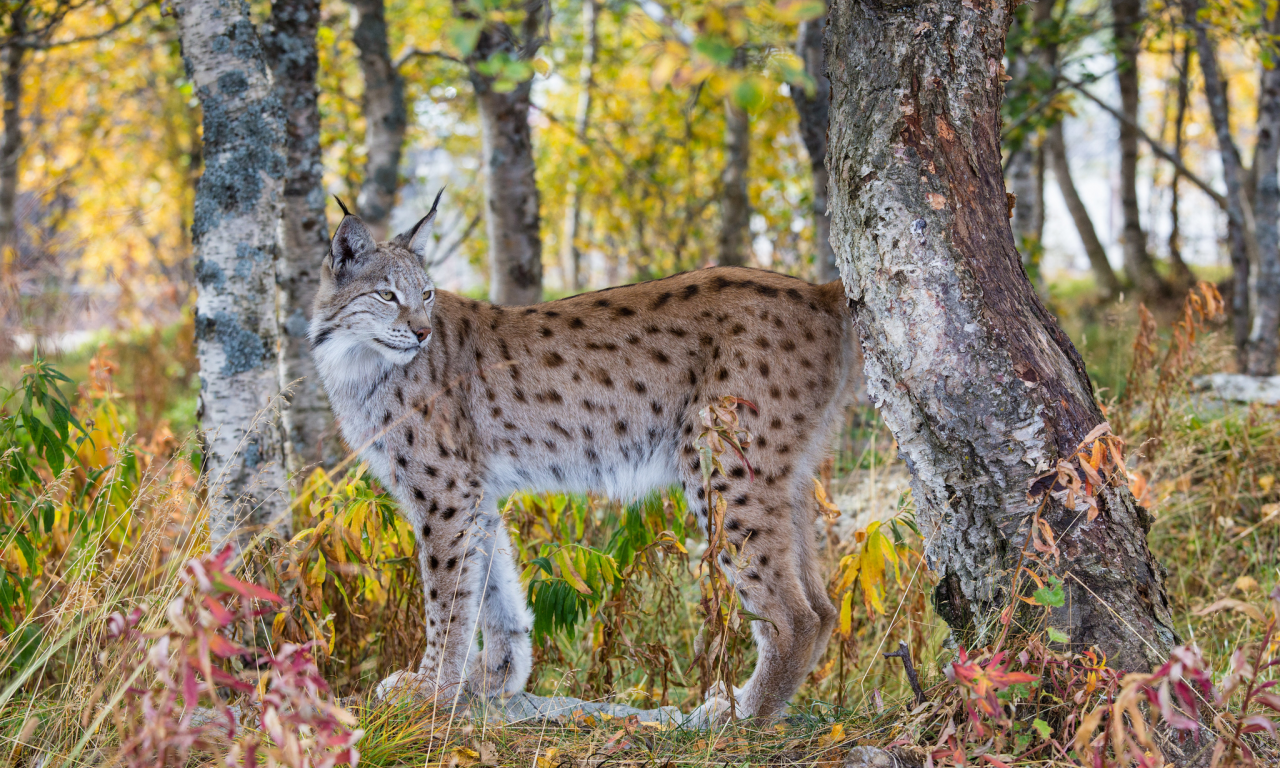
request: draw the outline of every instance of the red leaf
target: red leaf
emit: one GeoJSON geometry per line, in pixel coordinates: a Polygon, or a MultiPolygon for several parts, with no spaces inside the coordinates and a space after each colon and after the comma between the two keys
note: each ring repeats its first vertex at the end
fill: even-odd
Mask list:
{"type": "Polygon", "coordinates": [[[218,585],[223,588],[234,592],[244,597],[264,600],[283,604],[283,599],[274,593],[259,585],[242,581],[224,573],[218,573],[217,577],[218,585]]]}

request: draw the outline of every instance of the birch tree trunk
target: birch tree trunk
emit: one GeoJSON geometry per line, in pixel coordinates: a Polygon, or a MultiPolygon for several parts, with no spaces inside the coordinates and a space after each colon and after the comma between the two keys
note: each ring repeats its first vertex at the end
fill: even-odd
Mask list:
{"type": "Polygon", "coordinates": [[[350,0],[359,17],[352,37],[359,51],[359,63],[364,81],[363,110],[365,118],[365,146],[366,154],[365,177],[356,202],[361,216],[379,241],[387,238],[389,221],[399,184],[399,167],[407,124],[403,78],[395,67],[390,52],[383,0],[350,0]]]}
{"type": "Polygon", "coordinates": [[[1045,146],[1058,184],[1090,262],[1098,287],[1107,300],[1114,300],[1122,290],[1120,282],[1111,266],[1104,248],[1097,235],[1088,212],[1074,184],[1065,147],[1062,123],[1053,124],[1047,133],[1045,146]]]}
{"type": "MultiPolygon", "coordinates": [[[[584,34],[584,47],[582,55],[580,92],[575,119],[575,133],[581,145],[585,148],[594,88],[594,73],[597,56],[599,6],[597,0],[583,0],[582,7],[584,34]]],[[[567,274],[566,287],[574,291],[582,290],[582,275],[581,252],[577,244],[581,220],[581,211],[585,185],[583,180],[589,168],[588,156],[584,154],[579,161],[577,178],[570,206],[565,219],[562,263],[567,274]]]]}
{"type": "Polygon", "coordinates": [[[290,389],[288,408],[284,412],[287,465],[292,474],[316,463],[332,468],[341,458],[343,451],[335,429],[327,399],[311,357],[307,335],[311,305],[319,283],[320,266],[328,252],[329,236],[326,219],[316,79],[318,64],[316,37],[320,16],[320,0],[275,0],[263,38],[264,52],[272,71],[276,95],[284,109],[287,167],[283,192],[283,243],[278,265],[281,385],[290,389]]]}
{"type": "Polygon", "coordinates": [[[22,150],[23,138],[21,121],[22,83],[22,71],[26,50],[19,39],[26,33],[25,22],[26,6],[20,5],[9,14],[9,33],[10,43],[0,50],[0,93],[3,97],[3,133],[0,137],[0,249],[6,246],[17,247],[16,199],[19,175],[18,165],[22,150]]]}
{"type": "MultiPolygon", "coordinates": [[[[718,265],[723,266],[740,266],[748,264],[750,206],[747,183],[749,160],[750,121],[748,113],[729,96],[725,100],[725,162],[721,175],[721,219],[718,237],[718,265]]],[[[745,67],[745,52],[739,48],[732,65],[734,69],[745,67]]]]}
{"type": "MultiPolygon", "coordinates": [[[[1045,308],[1023,271],[1010,229],[1001,161],[1002,65],[1009,6],[953,0],[912,1],[835,0],[825,38],[833,104],[827,168],[831,171],[832,241],[863,347],[869,390],[910,468],[927,563],[940,578],[935,606],[967,647],[994,641],[1000,612],[1014,601],[1012,580],[1037,506],[1027,498],[1031,482],[1059,460],[1071,457],[1088,433],[1103,422],[1080,356],[1045,308]]],[[[1091,521],[1051,497],[1041,512],[1063,557],[1043,559],[1062,581],[1067,601],[1049,613],[1049,624],[1067,634],[1074,649],[1096,644],[1115,667],[1134,670],[1150,668],[1176,643],[1160,568],[1145,545],[1151,518],[1125,487],[1107,487],[1098,493],[1099,516],[1091,521]]]]}
{"type": "Polygon", "coordinates": [[[815,225],[815,273],[818,282],[823,283],[840,278],[830,241],[830,215],[828,209],[828,175],[825,164],[830,103],[830,83],[826,75],[822,37],[826,20],[825,16],[800,23],[796,51],[798,57],[804,62],[806,71],[814,81],[816,86],[812,97],[801,88],[791,87],[799,122],[800,134],[810,159],[813,189],[813,203],[812,208],[815,225]]]}
{"type": "Polygon", "coordinates": [[[1230,131],[1226,86],[1221,77],[1218,65],[1215,45],[1209,37],[1205,26],[1197,17],[1200,0],[1184,0],[1184,17],[1195,33],[1198,53],[1204,80],[1205,93],[1214,126],[1227,192],[1231,262],[1233,270],[1232,289],[1232,314],[1233,336],[1236,344],[1238,369],[1243,372],[1248,369],[1248,343],[1251,326],[1250,276],[1251,266],[1244,233],[1245,210],[1248,202],[1244,188],[1244,173],[1239,152],[1230,131]]]}
{"type": "Polygon", "coordinates": [[[283,115],[247,5],[239,0],[183,0],[176,7],[184,60],[202,107],[204,172],[197,188],[192,230],[198,291],[195,328],[202,383],[198,412],[204,432],[204,472],[208,486],[209,524],[214,543],[233,540],[241,544],[256,527],[287,519],[289,500],[286,485],[283,440],[275,401],[280,392],[275,284],[282,196],[287,163],[283,115]]]}
{"type": "MultiPolygon", "coordinates": [[[[1261,75],[1257,143],[1254,158],[1254,172],[1258,175],[1254,217],[1259,254],[1259,267],[1255,284],[1257,303],[1249,339],[1249,353],[1246,372],[1256,376],[1270,376],[1276,373],[1277,351],[1280,340],[1280,179],[1276,162],[1280,153],[1280,65],[1263,70],[1261,75]]],[[[1280,34],[1280,12],[1275,12],[1266,22],[1267,32],[1272,35],[1280,34]]]]}
{"type": "Polygon", "coordinates": [[[1113,28],[1116,49],[1117,73],[1122,113],[1129,119],[1120,121],[1119,140],[1121,155],[1120,181],[1123,218],[1122,242],[1124,251],[1124,271],[1129,279],[1144,297],[1167,296],[1168,287],[1156,270],[1154,262],[1147,248],[1146,235],[1142,228],[1137,191],[1137,169],[1139,138],[1137,125],[1140,96],[1138,74],[1138,59],[1143,19],[1142,0],[1112,0],[1113,28]]]}
{"type": "Polygon", "coordinates": [[[471,79],[476,95],[481,125],[487,229],[490,259],[490,301],[496,304],[527,305],[541,301],[542,281],[542,247],[540,235],[540,203],[529,121],[531,79],[524,80],[509,90],[495,88],[500,80],[480,71],[476,65],[499,55],[528,62],[532,60],[541,44],[540,29],[546,6],[543,0],[534,0],[523,8],[526,14],[519,37],[506,23],[491,23],[481,31],[477,45],[469,59],[471,79]]]}

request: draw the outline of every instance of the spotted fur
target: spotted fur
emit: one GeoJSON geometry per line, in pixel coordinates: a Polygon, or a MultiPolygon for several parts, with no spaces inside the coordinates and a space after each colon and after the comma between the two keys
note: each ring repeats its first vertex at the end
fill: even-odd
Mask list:
{"type": "Polygon", "coordinates": [[[389,243],[377,244],[354,215],[343,219],[324,267],[310,332],[317,364],[344,436],[398,500],[401,514],[415,528],[426,600],[427,645],[420,670],[398,678],[435,694],[462,684],[485,695],[520,691],[530,671],[530,617],[497,500],[516,490],[599,492],[624,500],[679,483],[704,527],[706,507],[697,453],[698,410],[725,395],[746,398],[759,410],[742,409],[745,426],[755,437],[746,454],[752,471],[730,455],[712,482],[729,502],[725,528],[743,560],[722,563],[748,610],[769,620],[753,623],[760,661],[738,697],[739,715],[774,715],[784,706],[823,651],[836,618],[815,561],[813,477],[847,397],[854,339],[840,283],[817,286],[775,273],[739,268],[707,269],[528,307],[499,307],[435,289],[419,260],[434,211],[418,225],[389,243]],[[475,650],[476,629],[483,633],[483,651],[475,650]]]}

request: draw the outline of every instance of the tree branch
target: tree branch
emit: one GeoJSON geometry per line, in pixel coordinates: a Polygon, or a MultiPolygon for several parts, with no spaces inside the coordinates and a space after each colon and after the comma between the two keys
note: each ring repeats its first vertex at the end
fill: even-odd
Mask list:
{"type": "Polygon", "coordinates": [[[396,57],[392,63],[393,67],[398,70],[411,59],[416,57],[429,58],[436,58],[459,64],[465,66],[465,62],[452,55],[439,51],[425,51],[412,46],[408,46],[396,57]]]}
{"type": "Polygon", "coordinates": [[[470,237],[482,219],[481,215],[477,214],[470,221],[460,236],[440,255],[433,258],[430,264],[425,266],[425,269],[433,269],[441,265],[454,255],[457,251],[470,237]]]}
{"type": "Polygon", "coordinates": [[[100,40],[131,24],[136,19],[146,10],[156,4],[156,0],[150,0],[138,6],[126,17],[106,29],[96,33],[66,40],[58,41],[23,43],[24,47],[34,50],[48,50],[61,47],[100,40]]]}
{"type": "Polygon", "coordinates": [[[1180,174],[1199,187],[1215,201],[1223,210],[1227,210],[1228,206],[1226,197],[1214,189],[1204,180],[1189,170],[1181,160],[1161,146],[1126,115],[1106,103],[1088,91],[1082,83],[1070,79],[1065,77],[1061,77],[1069,86],[1119,120],[1133,128],[1141,139],[1149,146],[1154,154],[1173,165],[1180,174]]]}

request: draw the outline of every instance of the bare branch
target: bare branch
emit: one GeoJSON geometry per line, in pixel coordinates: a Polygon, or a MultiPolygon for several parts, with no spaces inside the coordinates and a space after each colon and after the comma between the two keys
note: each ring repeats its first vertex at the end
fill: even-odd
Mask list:
{"type": "Polygon", "coordinates": [[[477,214],[470,221],[460,236],[440,255],[432,259],[431,263],[426,265],[425,269],[433,269],[439,266],[445,262],[456,253],[459,248],[467,241],[482,219],[481,215],[477,214]]]}
{"type": "Polygon", "coordinates": [[[93,42],[107,37],[132,23],[146,10],[156,4],[155,0],[150,0],[138,6],[125,17],[106,29],[96,33],[66,40],[28,43],[23,46],[35,50],[45,50],[88,42],[93,42]]]}
{"type": "Polygon", "coordinates": [[[1062,79],[1072,88],[1116,118],[1133,128],[1141,139],[1148,144],[1154,154],[1173,165],[1180,174],[1199,187],[1215,201],[1223,210],[1227,210],[1227,199],[1204,180],[1189,170],[1182,161],[1158,143],[1125,114],[1109,105],[1088,91],[1082,83],[1063,77],[1062,79]]]}
{"type": "Polygon", "coordinates": [[[458,58],[440,51],[431,50],[427,51],[419,49],[413,46],[408,46],[393,61],[393,67],[398,70],[411,59],[419,57],[426,58],[436,58],[459,64],[465,66],[465,62],[458,58]]]}

